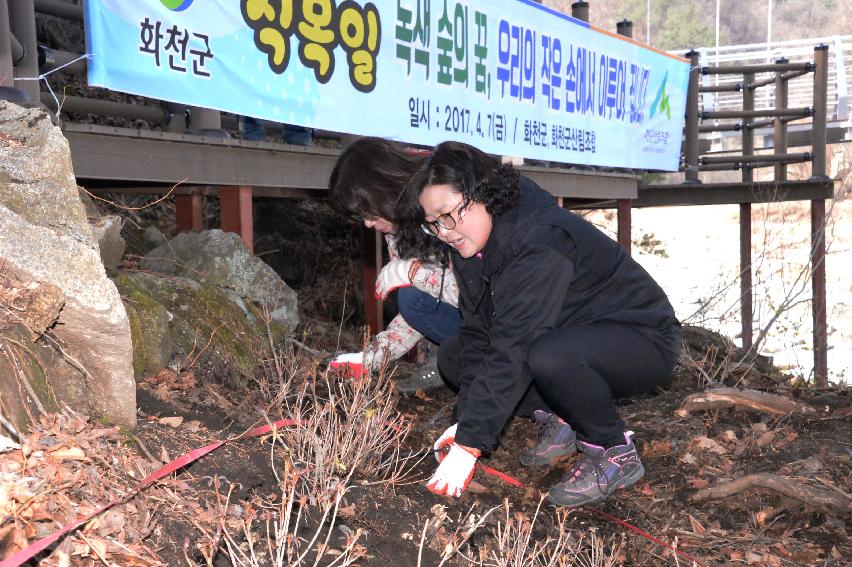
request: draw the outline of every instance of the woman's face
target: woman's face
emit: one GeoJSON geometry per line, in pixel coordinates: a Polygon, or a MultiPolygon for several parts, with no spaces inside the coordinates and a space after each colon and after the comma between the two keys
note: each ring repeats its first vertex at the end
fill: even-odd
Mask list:
{"type": "Polygon", "coordinates": [[[397,228],[394,223],[381,217],[365,217],[363,221],[364,226],[368,228],[372,228],[384,234],[397,232],[397,228]]]}
{"type": "Polygon", "coordinates": [[[425,186],[418,199],[425,214],[425,221],[433,222],[443,215],[449,214],[456,225],[449,230],[441,226],[437,227],[437,238],[454,248],[463,258],[470,258],[482,250],[488,241],[492,227],[492,218],[482,203],[472,201],[466,207],[462,207],[463,195],[454,188],[451,184],[425,186]]]}

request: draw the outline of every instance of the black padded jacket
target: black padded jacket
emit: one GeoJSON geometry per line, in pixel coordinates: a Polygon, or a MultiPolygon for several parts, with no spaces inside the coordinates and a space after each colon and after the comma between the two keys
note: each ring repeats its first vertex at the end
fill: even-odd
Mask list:
{"type": "Polygon", "coordinates": [[[460,444],[488,451],[496,448],[503,428],[533,380],[526,363],[529,346],[536,338],[552,329],[603,322],[614,322],[629,326],[644,334],[659,348],[670,353],[677,351],[681,334],[680,325],[664,292],[651,276],[614,241],[581,217],[557,206],[553,197],[527,178],[520,177],[520,198],[513,208],[495,217],[489,239],[480,254],[466,259],[453,252],[452,262],[460,288],[460,310],[463,318],[459,334],[461,345],[460,362],[462,369],[457,414],[459,418],[456,439],[460,444]]]}

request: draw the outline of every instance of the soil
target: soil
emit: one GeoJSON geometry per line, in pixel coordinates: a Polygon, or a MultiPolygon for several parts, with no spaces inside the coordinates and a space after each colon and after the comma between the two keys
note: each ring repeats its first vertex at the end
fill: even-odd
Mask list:
{"type": "MultiPolygon", "coordinates": [[[[603,516],[600,511],[624,521],[695,557],[703,565],[851,565],[852,547],[847,531],[848,513],[839,515],[765,489],[750,489],[725,500],[698,504],[689,499],[698,489],[759,472],[779,474],[800,484],[848,495],[852,486],[852,416],[849,389],[793,389],[780,377],[752,371],[738,385],[774,392],[814,406],[814,416],[773,416],[730,409],[685,414],[677,410],[686,396],[701,389],[701,381],[689,364],[681,364],[671,388],[652,395],[620,401],[619,410],[636,437],[647,472],[638,484],[591,508],[576,510],[568,514],[568,526],[579,533],[593,531],[615,548],[615,565],[679,565],[670,551],[603,516]]],[[[392,487],[353,485],[342,506],[349,512],[339,520],[341,542],[347,530],[364,529],[368,556],[359,565],[417,565],[423,524],[436,515],[435,505],[447,506],[443,530],[431,535],[423,547],[421,565],[438,565],[441,551],[471,507],[479,514],[508,500],[516,511],[533,516],[541,494],[560,478],[571,463],[560,463],[544,471],[520,467],[517,456],[536,441],[537,425],[517,417],[507,427],[500,446],[485,463],[523,482],[519,489],[478,471],[472,489],[455,501],[430,494],[422,485],[436,464],[428,457],[416,469],[418,482],[392,487]]],[[[230,501],[244,505],[249,496],[275,493],[277,483],[270,464],[268,444],[256,438],[227,445],[184,469],[179,476],[181,492],[190,495],[194,504],[164,512],[149,544],[166,564],[204,564],[216,526],[203,526],[194,509],[214,510],[217,499],[215,487],[238,482],[230,501]]],[[[224,394],[227,399],[251,398],[251,392],[204,393],[220,386],[197,384],[194,389],[174,391],[167,402],[143,382],[139,389],[140,425],[137,435],[152,454],[172,457],[246,429],[239,417],[239,402],[227,412],[205,402],[224,394]],[[166,416],[181,416],[195,431],[165,426],[157,419],[166,416]]],[[[398,398],[398,410],[412,419],[415,427],[406,447],[413,453],[427,448],[448,424],[454,395],[448,388],[398,398]]],[[[487,549],[498,514],[471,537],[469,550],[487,549]]],[[[554,509],[545,507],[539,515],[539,538],[553,529],[554,509]]],[[[401,378],[414,370],[413,364],[401,363],[396,372],[401,378]]],[[[214,564],[230,564],[221,551],[214,564]]]]}

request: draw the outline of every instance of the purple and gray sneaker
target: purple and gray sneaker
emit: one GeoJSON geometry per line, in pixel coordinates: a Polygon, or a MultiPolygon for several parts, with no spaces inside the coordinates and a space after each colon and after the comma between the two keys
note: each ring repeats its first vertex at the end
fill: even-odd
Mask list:
{"type": "Polygon", "coordinates": [[[533,419],[540,425],[540,433],[538,443],[523,453],[520,458],[520,462],[523,466],[532,467],[540,467],[549,466],[558,460],[573,455],[576,451],[576,435],[570,426],[557,416],[541,410],[536,410],[533,415],[533,419]]]}
{"type": "Polygon", "coordinates": [[[618,489],[631,486],[644,476],[644,469],[635,446],[629,436],[625,435],[626,444],[605,449],[601,446],[577,441],[580,457],[562,481],[550,488],[548,500],[555,505],[576,507],[586,505],[604,499],[618,489]]]}

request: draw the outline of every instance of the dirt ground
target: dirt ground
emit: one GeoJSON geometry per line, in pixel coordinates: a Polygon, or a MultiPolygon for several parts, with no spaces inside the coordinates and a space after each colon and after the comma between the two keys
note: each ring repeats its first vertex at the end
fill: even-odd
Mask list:
{"type": "MultiPolygon", "coordinates": [[[[849,389],[816,390],[790,387],[782,376],[744,367],[728,374],[731,385],[772,392],[811,406],[812,414],[775,415],[729,408],[692,412],[679,411],[686,396],[703,389],[714,368],[723,364],[724,351],[710,334],[696,330],[670,390],[620,402],[619,410],[635,434],[648,473],[638,484],[591,508],[570,511],[562,521],[574,538],[595,533],[606,558],[563,565],[686,565],[690,562],[648,539],[654,537],[695,558],[702,565],[851,565],[852,549],[847,524],[852,517],[852,407],[849,389]],[[697,502],[692,498],[701,490],[759,472],[787,478],[799,492],[789,496],[768,488],[748,488],[717,500],[697,502]],[[618,524],[613,517],[647,533],[647,537],[618,524]],[[832,499],[844,509],[825,503],[832,499]]],[[[271,463],[269,439],[261,437],[228,443],[115,509],[124,517],[120,532],[97,520],[68,538],[42,564],[197,565],[232,565],[222,542],[222,526],[238,527],[255,501],[273,501],[281,486],[271,463]],[[118,556],[112,540],[136,552],[118,556]],[[101,558],[88,550],[101,539],[101,558]],[[59,561],[64,548],[71,563],[59,561]]],[[[422,485],[436,465],[430,457],[421,461],[402,484],[395,486],[367,486],[357,477],[345,495],[329,546],[344,546],[347,536],[360,529],[364,556],[357,565],[438,565],[449,544],[470,535],[461,551],[472,558],[495,548],[495,530],[507,518],[503,502],[511,503],[511,517],[533,518],[541,495],[571,464],[566,462],[539,472],[519,466],[518,453],[535,442],[538,427],[523,418],[509,423],[500,447],[485,463],[523,482],[521,489],[478,471],[471,489],[455,501],[430,494],[422,485]],[[475,531],[468,523],[496,507],[475,531]]],[[[133,436],[116,434],[97,450],[87,446],[91,479],[108,493],[123,494],[139,477],[109,470],[110,455],[121,454],[147,473],[186,452],[241,432],[254,423],[259,400],[255,391],[225,391],[222,386],[168,373],[142,381],[139,388],[139,427],[133,436]],[[116,479],[107,486],[97,480],[99,476],[116,479]]],[[[454,396],[448,388],[396,399],[397,407],[414,425],[404,448],[414,454],[428,447],[448,424],[454,396]]],[[[74,509],[92,509],[105,501],[85,502],[79,473],[67,468],[82,463],[63,461],[49,468],[35,466],[29,474],[65,480],[55,490],[78,502],[74,509]]],[[[17,514],[16,524],[41,535],[60,526],[63,517],[17,514]]],[[[538,514],[532,536],[543,540],[559,527],[555,509],[544,506],[538,514]]],[[[38,443],[62,444],[62,431],[36,438],[29,454],[39,453],[38,443]]],[[[79,419],[71,424],[75,440],[98,424],[82,425],[79,419]]],[[[0,470],[9,470],[14,452],[0,455],[0,470]]],[[[414,366],[402,362],[394,373],[404,377],[414,366]]],[[[469,565],[457,553],[446,565],[469,565]]],[[[15,541],[5,529],[7,551],[15,541]]]]}

